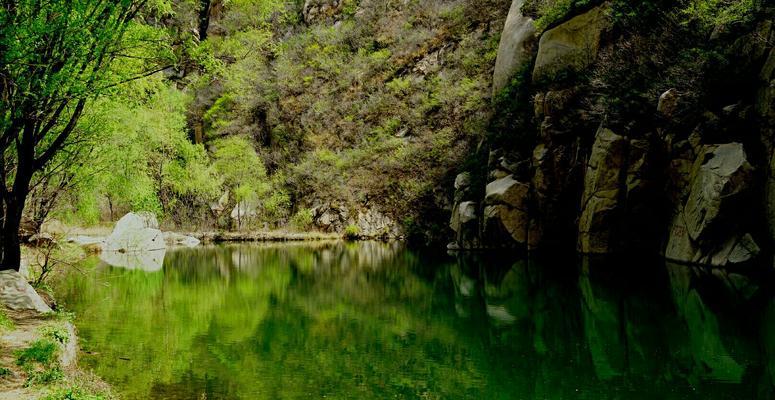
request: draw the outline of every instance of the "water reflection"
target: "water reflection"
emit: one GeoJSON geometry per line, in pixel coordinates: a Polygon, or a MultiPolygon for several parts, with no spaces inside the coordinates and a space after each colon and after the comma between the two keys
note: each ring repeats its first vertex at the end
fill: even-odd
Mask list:
{"type": "Polygon", "coordinates": [[[162,270],[166,249],[156,249],[147,251],[137,252],[103,251],[99,254],[99,258],[105,263],[115,267],[140,270],[148,272],[154,272],[162,270]]]}
{"type": "Polygon", "coordinates": [[[338,243],[223,246],[167,252],[161,274],[116,268],[96,262],[86,275],[71,275],[61,287],[66,306],[78,313],[77,323],[87,351],[81,360],[114,385],[125,399],[257,398],[311,398],[551,399],[580,398],[597,399],[772,398],[775,366],[775,305],[762,279],[647,260],[526,260],[504,255],[467,254],[455,257],[414,253],[395,243],[338,243]]]}

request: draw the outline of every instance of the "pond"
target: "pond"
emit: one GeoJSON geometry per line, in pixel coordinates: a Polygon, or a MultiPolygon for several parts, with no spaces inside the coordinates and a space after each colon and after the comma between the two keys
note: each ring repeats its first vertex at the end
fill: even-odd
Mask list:
{"type": "Polygon", "coordinates": [[[415,253],[396,243],[336,243],[227,245],[170,251],[164,256],[162,269],[154,272],[114,267],[91,259],[59,285],[59,297],[66,308],[75,312],[82,348],[80,363],[105,379],[125,399],[725,399],[775,399],[775,302],[767,285],[756,285],[744,275],[686,267],[642,258],[611,260],[528,260],[498,254],[451,255],[415,253]]]}

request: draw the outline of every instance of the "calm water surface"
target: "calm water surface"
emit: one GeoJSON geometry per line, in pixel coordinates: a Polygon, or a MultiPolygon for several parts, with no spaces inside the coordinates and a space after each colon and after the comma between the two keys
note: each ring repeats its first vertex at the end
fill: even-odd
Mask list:
{"type": "Polygon", "coordinates": [[[739,399],[773,399],[775,371],[775,301],[766,285],[755,286],[744,275],[728,274],[645,260],[570,261],[530,261],[502,256],[432,256],[407,251],[400,244],[354,243],[219,246],[166,252],[161,271],[112,267],[93,259],[59,286],[64,306],[75,312],[84,353],[80,362],[107,380],[124,399],[739,399]]]}

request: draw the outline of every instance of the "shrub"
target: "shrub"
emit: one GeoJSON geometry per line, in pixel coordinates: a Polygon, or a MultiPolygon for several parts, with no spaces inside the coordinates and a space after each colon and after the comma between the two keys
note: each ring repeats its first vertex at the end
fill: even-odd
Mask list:
{"type": "Polygon", "coordinates": [[[64,327],[60,325],[48,325],[50,326],[45,326],[40,329],[40,333],[46,338],[54,340],[62,344],[66,344],[70,338],[68,330],[64,327]]]}
{"type": "Polygon", "coordinates": [[[345,229],[344,234],[344,238],[348,240],[355,240],[359,238],[360,236],[360,230],[358,226],[354,225],[348,225],[345,229]]]}
{"type": "Polygon", "coordinates": [[[291,224],[297,229],[301,230],[305,230],[309,229],[312,225],[313,221],[313,213],[311,209],[306,208],[302,208],[291,218],[291,224]]]}

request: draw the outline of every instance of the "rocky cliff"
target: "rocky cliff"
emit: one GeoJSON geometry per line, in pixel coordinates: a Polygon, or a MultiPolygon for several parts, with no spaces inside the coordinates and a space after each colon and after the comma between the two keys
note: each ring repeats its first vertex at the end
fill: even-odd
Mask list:
{"type": "Polygon", "coordinates": [[[775,233],[775,106],[773,100],[775,89],[775,30],[772,23],[772,10],[760,5],[743,20],[715,26],[709,32],[669,16],[681,14],[669,5],[652,14],[629,19],[620,1],[576,7],[541,31],[536,28],[537,15],[529,15],[521,0],[514,0],[502,34],[493,80],[497,102],[492,131],[487,141],[488,161],[457,176],[450,227],[456,233],[451,248],[469,249],[502,247],[532,250],[566,248],[593,255],[629,251],[657,252],[675,261],[725,266],[749,262],[757,256],[770,256],[775,233]],[[484,177],[479,183],[471,175],[484,177]]]}

